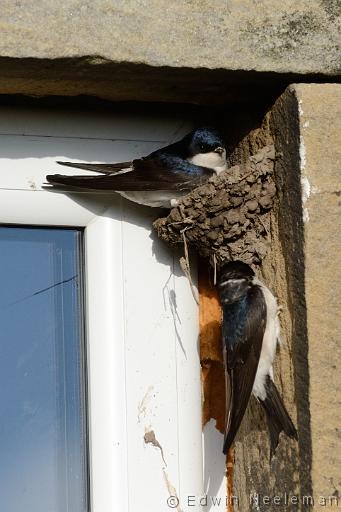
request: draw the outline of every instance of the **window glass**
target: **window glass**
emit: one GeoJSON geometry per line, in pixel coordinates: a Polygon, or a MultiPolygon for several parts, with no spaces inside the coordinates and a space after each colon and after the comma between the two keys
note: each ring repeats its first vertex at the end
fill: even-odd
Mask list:
{"type": "Polygon", "coordinates": [[[16,227],[0,227],[0,504],[0,508],[5,512],[82,512],[87,510],[87,446],[85,400],[85,361],[82,291],[82,231],[75,229],[59,229],[16,227]]]}

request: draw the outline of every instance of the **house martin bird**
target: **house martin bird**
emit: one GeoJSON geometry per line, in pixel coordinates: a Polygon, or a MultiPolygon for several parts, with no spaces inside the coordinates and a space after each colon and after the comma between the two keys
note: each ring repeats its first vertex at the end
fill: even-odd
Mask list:
{"type": "Polygon", "coordinates": [[[285,432],[288,436],[297,440],[297,432],[274,383],[272,366],[280,333],[280,329],[277,300],[266,286],[257,279],[251,267],[240,261],[233,261],[223,265],[219,273],[218,288],[223,311],[222,333],[225,368],[226,392],[226,411],[225,434],[223,452],[227,453],[239,428],[252,393],[264,408],[269,429],[271,446],[270,456],[272,457],[277,447],[281,431],[285,432]]]}
{"type": "Polygon", "coordinates": [[[205,128],[198,128],[187,135],[179,141],[155,151],[144,157],[127,162],[107,164],[100,164],[78,163],[61,161],[57,163],[65,166],[97,172],[103,175],[70,176],[55,174],[46,176],[47,182],[56,187],[67,187],[71,189],[83,189],[95,191],[101,190],[117,192],[124,197],[136,203],[153,207],[162,207],[169,208],[176,206],[178,199],[185,195],[190,191],[206,182],[210,177],[227,169],[226,150],[223,139],[215,129],[205,128]]]}

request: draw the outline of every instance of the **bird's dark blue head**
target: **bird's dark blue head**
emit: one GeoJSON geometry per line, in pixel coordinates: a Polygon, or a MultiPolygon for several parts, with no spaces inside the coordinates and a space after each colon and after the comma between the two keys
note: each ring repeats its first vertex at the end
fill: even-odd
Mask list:
{"type": "Polygon", "coordinates": [[[250,266],[240,261],[232,261],[222,265],[219,272],[218,281],[218,288],[220,297],[222,304],[230,304],[243,298],[251,287],[255,276],[254,272],[250,266]]]}
{"type": "Polygon", "coordinates": [[[214,152],[221,154],[226,150],[224,141],[218,130],[212,128],[202,127],[198,128],[189,134],[190,139],[189,150],[191,157],[200,154],[214,152]]]}

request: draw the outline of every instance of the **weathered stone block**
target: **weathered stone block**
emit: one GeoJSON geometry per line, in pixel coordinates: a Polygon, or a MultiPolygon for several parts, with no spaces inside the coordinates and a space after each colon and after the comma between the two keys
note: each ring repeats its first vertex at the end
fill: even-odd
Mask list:
{"type": "MultiPolygon", "coordinates": [[[[300,169],[301,173],[304,228],[304,243],[305,297],[307,316],[309,387],[310,423],[311,427],[312,459],[311,475],[314,498],[334,496],[339,498],[339,507],[341,498],[341,376],[339,365],[341,358],[341,337],[340,316],[341,290],[340,286],[341,274],[339,262],[341,251],[341,107],[341,85],[312,85],[296,85],[291,88],[297,99],[300,129],[300,169]]],[[[327,506],[315,504],[315,510],[325,510],[327,506]]]]}
{"type": "Polygon", "coordinates": [[[340,48],[340,3],[336,0],[288,0],[282,1],[228,0],[173,2],[166,0],[82,0],[65,0],[59,3],[52,0],[22,1],[2,0],[0,15],[0,94],[53,95],[89,95],[111,100],[170,101],[204,104],[232,104],[272,100],[289,83],[309,74],[313,80],[339,74],[341,69],[340,48]]]}

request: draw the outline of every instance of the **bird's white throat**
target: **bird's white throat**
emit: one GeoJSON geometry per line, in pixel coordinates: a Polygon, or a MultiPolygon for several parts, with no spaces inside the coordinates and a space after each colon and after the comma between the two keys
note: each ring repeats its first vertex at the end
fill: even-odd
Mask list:
{"type": "Polygon", "coordinates": [[[188,161],[193,164],[196,165],[209,168],[213,170],[218,174],[226,170],[227,169],[226,154],[225,149],[222,154],[213,151],[208,153],[200,153],[189,158],[188,157],[188,161]]]}

